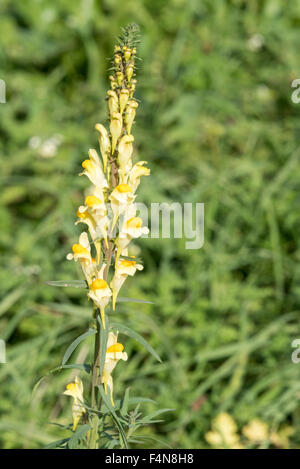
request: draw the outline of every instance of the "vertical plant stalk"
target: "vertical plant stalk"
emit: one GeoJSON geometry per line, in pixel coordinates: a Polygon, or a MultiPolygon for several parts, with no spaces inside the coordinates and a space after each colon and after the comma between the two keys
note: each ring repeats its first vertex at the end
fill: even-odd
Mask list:
{"type": "MultiPolygon", "coordinates": [[[[101,411],[101,397],[99,396],[98,387],[101,383],[100,366],[100,334],[101,330],[99,309],[97,307],[95,311],[95,316],[97,331],[95,335],[94,352],[93,364],[92,369],[92,408],[101,411]]],[[[99,417],[96,413],[92,420],[92,428],[90,433],[89,444],[89,449],[97,449],[97,442],[99,422],[99,417]]],[[[104,250],[105,258],[110,259],[107,265],[108,267],[104,273],[103,277],[106,282],[107,280],[109,266],[111,262],[112,253],[112,249],[110,247],[114,245],[109,241],[109,248],[104,250]]]]}
{"type": "MultiPolygon", "coordinates": [[[[92,408],[95,409],[97,408],[98,393],[97,388],[99,378],[100,358],[100,324],[98,320],[99,312],[96,308],[95,315],[97,331],[95,335],[94,354],[92,370],[92,408]]],[[[92,418],[92,427],[89,438],[89,449],[96,449],[97,445],[97,440],[99,420],[99,417],[96,413],[92,418]]],[[[101,409],[101,401],[99,404],[99,412],[101,409]]]]}

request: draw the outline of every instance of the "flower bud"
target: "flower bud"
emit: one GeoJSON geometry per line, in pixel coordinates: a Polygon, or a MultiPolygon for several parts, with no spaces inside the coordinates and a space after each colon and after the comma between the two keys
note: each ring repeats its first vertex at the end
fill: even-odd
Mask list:
{"type": "Polygon", "coordinates": [[[121,86],[122,84],[123,78],[124,80],[124,75],[123,73],[119,71],[119,72],[116,73],[117,81],[118,85],[121,86]]]}
{"type": "Polygon", "coordinates": [[[131,64],[127,66],[126,69],[126,76],[128,80],[129,81],[130,81],[133,75],[134,69],[133,65],[131,64]]]}
{"type": "Polygon", "coordinates": [[[137,106],[138,108],[138,104],[135,100],[131,100],[127,106],[125,115],[124,119],[127,133],[130,134],[131,132],[131,128],[135,117],[136,111],[137,106]]]}
{"type": "Polygon", "coordinates": [[[122,128],[123,122],[122,117],[120,113],[113,113],[110,125],[110,130],[112,138],[112,152],[113,154],[115,150],[116,144],[122,132],[122,128]]]}
{"type": "Polygon", "coordinates": [[[120,110],[120,112],[122,115],[127,104],[129,97],[129,91],[126,89],[122,89],[120,93],[119,100],[120,110]]]}
{"type": "Polygon", "coordinates": [[[122,59],[121,55],[117,54],[114,56],[114,59],[115,65],[119,65],[122,61],[122,59]]]}
{"type": "Polygon", "coordinates": [[[127,48],[124,52],[124,57],[126,62],[128,62],[130,60],[131,54],[131,49],[129,49],[127,48]]]}
{"type": "Polygon", "coordinates": [[[99,144],[103,162],[104,170],[105,172],[106,170],[108,156],[110,155],[111,148],[111,145],[107,130],[106,129],[102,124],[96,124],[95,128],[99,133],[100,134],[99,139],[99,144]]]}
{"type": "Polygon", "coordinates": [[[132,81],[131,79],[130,92],[130,96],[132,99],[135,90],[136,88],[136,84],[137,80],[133,79],[132,81]]]}
{"type": "Polygon", "coordinates": [[[124,135],[120,140],[118,147],[118,162],[120,169],[126,171],[126,172],[130,170],[132,165],[131,158],[133,150],[133,146],[132,144],[135,138],[131,135],[124,135]]]}
{"type": "Polygon", "coordinates": [[[117,84],[114,76],[110,75],[109,77],[111,84],[112,91],[113,90],[115,90],[117,86],[117,84]]]}
{"type": "Polygon", "coordinates": [[[107,91],[107,93],[108,97],[109,95],[108,104],[109,112],[112,117],[113,113],[117,113],[119,110],[118,97],[115,91],[111,90],[107,91]]]}

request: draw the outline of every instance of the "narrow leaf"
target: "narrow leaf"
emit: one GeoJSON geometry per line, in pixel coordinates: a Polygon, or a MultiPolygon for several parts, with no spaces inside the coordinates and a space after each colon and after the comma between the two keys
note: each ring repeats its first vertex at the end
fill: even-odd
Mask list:
{"type": "Polygon", "coordinates": [[[96,329],[94,329],[90,328],[88,331],[81,335],[71,343],[71,344],[66,351],[63,357],[62,361],[62,365],[65,365],[68,360],[73,352],[76,348],[80,342],[81,342],[88,337],[97,333],[96,329]]]}
{"type": "Polygon", "coordinates": [[[122,405],[120,411],[122,416],[125,417],[126,413],[127,415],[128,410],[129,398],[129,394],[130,388],[128,387],[125,392],[124,397],[122,401],[122,405]]]}
{"type": "Polygon", "coordinates": [[[166,412],[175,411],[175,409],[170,408],[167,408],[163,409],[157,410],[151,413],[140,420],[139,423],[150,423],[154,417],[156,417],[161,414],[166,412]]]}
{"type": "MultiPolygon", "coordinates": [[[[136,257],[133,259],[133,257],[121,255],[120,258],[126,260],[132,261],[133,260],[136,262],[140,264],[144,262],[143,261],[141,258],[136,258],[136,257]]],[[[115,255],[114,258],[115,260],[115,255]]]]}
{"type": "Polygon", "coordinates": [[[99,385],[98,387],[103,401],[105,405],[109,411],[120,433],[120,439],[123,443],[124,447],[127,449],[129,448],[126,436],[122,425],[107,395],[105,394],[104,389],[102,385],[99,385]]]}
{"type": "Polygon", "coordinates": [[[109,320],[107,315],[105,315],[105,318],[106,328],[104,329],[100,318],[98,314],[98,320],[100,324],[100,355],[99,370],[99,374],[101,377],[104,366],[106,353],[108,336],[109,326],[109,320]]]}
{"type": "Polygon", "coordinates": [[[143,346],[161,363],[162,361],[159,356],[156,352],[144,338],[130,328],[120,323],[111,323],[111,327],[116,329],[122,333],[123,333],[131,337],[137,341],[143,346]]]}
{"type": "Polygon", "coordinates": [[[60,447],[69,441],[69,438],[67,438],[63,439],[57,440],[45,446],[43,449],[54,449],[60,447]]]}
{"type": "Polygon", "coordinates": [[[132,397],[134,398],[129,398],[129,404],[133,404],[146,403],[144,402],[150,403],[157,404],[157,402],[151,399],[142,397],[132,397]]]}
{"type": "Polygon", "coordinates": [[[72,281],[66,280],[68,281],[48,281],[44,282],[49,286],[58,287],[65,287],[84,288],[88,288],[88,285],[86,281],[82,280],[76,280],[72,281]]]}
{"type": "Polygon", "coordinates": [[[169,449],[174,449],[168,443],[162,440],[152,437],[144,436],[140,437],[138,436],[133,437],[136,439],[138,443],[145,441],[153,441],[153,442],[161,444],[163,448],[167,447],[169,449]]]}
{"type": "Polygon", "coordinates": [[[81,440],[82,440],[90,429],[91,428],[90,425],[86,424],[81,426],[73,433],[73,435],[69,438],[68,447],[71,449],[75,449],[80,441],[81,440]]]}

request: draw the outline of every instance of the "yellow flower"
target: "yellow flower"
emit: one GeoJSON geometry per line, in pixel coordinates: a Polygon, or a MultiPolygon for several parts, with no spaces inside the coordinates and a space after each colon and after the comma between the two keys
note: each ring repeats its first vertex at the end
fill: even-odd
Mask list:
{"type": "Polygon", "coordinates": [[[131,65],[128,65],[126,68],[126,75],[129,82],[130,82],[131,79],[133,75],[134,69],[135,68],[131,65]]]}
{"type": "Polygon", "coordinates": [[[105,127],[101,124],[96,124],[95,128],[99,133],[99,142],[100,150],[103,162],[104,170],[105,171],[106,171],[107,163],[111,150],[111,144],[110,139],[108,135],[108,133],[105,127]]]}
{"type": "Polygon", "coordinates": [[[78,219],[75,223],[76,226],[79,223],[84,223],[88,226],[91,237],[94,242],[97,238],[97,234],[96,225],[95,221],[91,215],[88,211],[84,210],[85,206],[80,206],[78,210],[77,211],[77,215],[78,219]]]}
{"type": "MultiPolygon", "coordinates": [[[[103,237],[108,247],[107,234],[109,226],[109,219],[107,215],[107,207],[104,201],[104,196],[103,191],[100,187],[96,187],[91,195],[87,196],[85,200],[85,205],[79,207],[77,215],[78,215],[79,219],[76,223],[86,223],[89,227],[92,239],[95,241],[97,239],[103,237]]],[[[97,248],[97,242],[96,245],[97,248]]]]}
{"type": "Polygon", "coordinates": [[[67,256],[67,259],[70,260],[74,259],[76,262],[79,261],[81,265],[84,274],[89,285],[91,283],[93,278],[96,276],[97,272],[95,262],[91,255],[91,250],[89,241],[88,236],[86,232],[82,232],[79,238],[79,243],[72,246],[73,253],[69,253],[67,256]]]}
{"type": "Polygon", "coordinates": [[[242,449],[243,447],[240,443],[239,439],[239,435],[237,433],[237,427],[235,422],[229,414],[225,413],[220,413],[212,423],[212,431],[208,432],[205,436],[206,440],[213,446],[219,447],[223,447],[233,449],[242,449]]]}
{"type": "Polygon", "coordinates": [[[140,237],[149,233],[149,229],[142,226],[142,220],[140,217],[136,217],[136,208],[135,204],[131,204],[126,211],[121,229],[117,239],[116,240],[117,249],[116,260],[115,265],[117,265],[121,252],[126,249],[129,244],[131,239],[140,237]]]}
{"type": "Polygon", "coordinates": [[[290,426],[286,426],[277,432],[271,432],[270,437],[270,441],[276,446],[280,448],[287,449],[289,448],[289,437],[293,435],[295,433],[295,429],[290,426]]]}
{"type": "Polygon", "coordinates": [[[84,171],[79,175],[86,175],[94,185],[103,188],[108,187],[108,184],[104,175],[99,157],[95,149],[89,149],[89,155],[90,159],[84,160],[82,164],[84,171]]]}
{"type": "Polygon", "coordinates": [[[133,146],[132,144],[135,138],[131,135],[124,135],[120,140],[118,147],[118,164],[121,172],[127,173],[131,169],[132,165],[131,157],[132,155],[133,150],[133,146]]]}
{"type": "Polygon", "coordinates": [[[255,442],[260,443],[267,440],[269,434],[268,425],[264,422],[258,419],[253,419],[255,420],[250,421],[247,425],[243,427],[242,432],[245,437],[252,442],[255,442]]]}
{"type": "Polygon", "coordinates": [[[124,348],[123,345],[117,342],[118,333],[114,334],[113,332],[109,332],[108,336],[107,347],[104,366],[101,378],[101,382],[104,384],[105,392],[107,394],[107,385],[110,389],[110,394],[112,405],[114,405],[113,396],[113,380],[111,374],[117,364],[119,360],[127,361],[128,357],[126,352],[123,352],[124,348]]]}
{"type": "Polygon", "coordinates": [[[74,382],[70,383],[66,386],[66,389],[63,394],[73,397],[74,401],[72,406],[73,424],[73,431],[75,431],[81,417],[86,411],[83,405],[83,384],[80,378],[76,375],[74,382]]]}
{"type": "Polygon", "coordinates": [[[104,263],[98,275],[98,278],[93,281],[90,286],[90,290],[88,296],[93,300],[96,305],[100,310],[102,323],[104,330],[105,328],[105,308],[109,302],[112,293],[106,281],[102,278],[104,269],[106,266],[104,263]]]}
{"type": "Polygon", "coordinates": [[[113,116],[114,113],[118,113],[119,111],[118,97],[115,91],[109,90],[108,89],[107,94],[109,97],[108,101],[108,105],[110,116],[113,116]]]}
{"type": "Polygon", "coordinates": [[[134,196],[131,187],[127,184],[119,184],[112,192],[109,198],[111,202],[111,207],[113,214],[113,218],[112,231],[117,221],[119,216],[127,210],[129,206],[133,201],[135,197],[134,196]]]}
{"type": "Polygon", "coordinates": [[[119,72],[116,72],[116,76],[118,85],[121,86],[122,84],[123,79],[124,81],[124,75],[121,71],[117,71],[119,72]]]}
{"type": "Polygon", "coordinates": [[[148,162],[146,161],[140,161],[134,165],[129,174],[129,183],[132,188],[134,194],[140,182],[140,178],[143,176],[149,176],[150,174],[150,169],[144,166],[148,162]]]}
{"type": "Polygon", "coordinates": [[[129,91],[126,89],[122,89],[120,92],[119,100],[120,112],[122,115],[128,102],[129,96],[129,91]]]}
{"type": "Polygon", "coordinates": [[[142,265],[133,260],[121,260],[116,267],[115,271],[114,276],[110,284],[113,294],[113,310],[115,310],[115,305],[118,294],[128,275],[133,276],[137,270],[141,270],[144,269],[142,265]]]}
{"type": "Polygon", "coordinates": [[[128,134],[131,134],[131,129],[136,113],[136,108],[138,107],[138,103],[134,100],[130,100],[126,108],[125,116],[124,119],[126,127],[126,130],[128,134]]]}

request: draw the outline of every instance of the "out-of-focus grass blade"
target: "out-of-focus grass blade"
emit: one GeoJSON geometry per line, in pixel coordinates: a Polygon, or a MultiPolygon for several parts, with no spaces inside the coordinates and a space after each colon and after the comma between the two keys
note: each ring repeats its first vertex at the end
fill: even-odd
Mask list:
{"type": "Polygon", "coordinates": [[[139,299],[130,298],[126,297],[118,297],[117,299],[117,303],[120,302],[130,302],[135,303],[152,304],[156,304],[150,301],[139,299]]]}
{"type": "Polygon", "coordinates": [[[7,310],[15,303],[20,299],[26,290],[27,289],[23,286],[17,288],[11,292],[1,301],[0,306],[0,316],[6,313],[7,310]]]}
{"type": "Polygon", "coordinates": [[[70,364],[68,365],[61,365],[51,370],[50,373],[55,373],[53,372],[60,371],[66,369],[76,369],[80,370],[85,371],[90,374],[91,368],[89,364],[70,364]]]}

